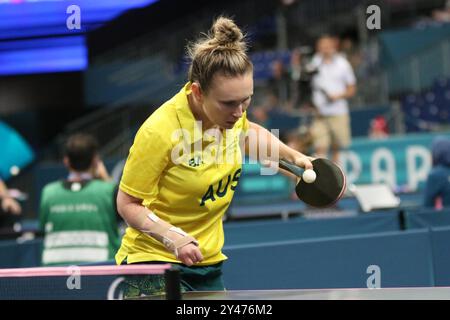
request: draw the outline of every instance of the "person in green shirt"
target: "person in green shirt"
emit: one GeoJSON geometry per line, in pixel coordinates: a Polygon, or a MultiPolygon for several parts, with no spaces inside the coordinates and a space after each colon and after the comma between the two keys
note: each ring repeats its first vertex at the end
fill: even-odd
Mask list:
{"type": "Polygon", "coordinates": [[[64,163],[69,172],[67,179],[50,183],[45,186],[42,192],[40,206],[40,226],[44,234],[44,242],[42,254],[42,265],[69,265],[105,261],[113,258],[119,247],[120,241],[118,227],[118,217],[115,200],[117,191],[116,185],[112,182],[105,167],[98,154],[98,144],[94,137],[84,134],[75,134],[69,138],[65,146],[64,157],[64,163]]]}

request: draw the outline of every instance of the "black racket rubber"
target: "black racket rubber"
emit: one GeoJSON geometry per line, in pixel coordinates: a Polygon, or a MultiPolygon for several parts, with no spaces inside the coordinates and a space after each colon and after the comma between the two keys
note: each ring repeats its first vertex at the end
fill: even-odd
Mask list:
{"type": "MultiPolygon", "coordinates": [[[[323,158],[319,158],[312,161],[313,169],[316,174],[316,180],[312,183],[307,183],[302,180],[296,185],[296,193],[300,200],[311,206],[320,208],[329,207],[338,201],[342,196],[346,187],[346,179],[341,169],[333,161],[323,158]]],[[[296,165],[282,159],[281,159],[279,164],[280,168],[284,169],[300,177],[305,170],[296,165]]]]}

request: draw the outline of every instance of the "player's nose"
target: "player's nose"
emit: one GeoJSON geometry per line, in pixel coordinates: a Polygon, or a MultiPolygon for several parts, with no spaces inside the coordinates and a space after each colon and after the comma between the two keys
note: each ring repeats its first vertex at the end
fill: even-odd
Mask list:
{"type": "Polygon", "coordinates": [[[241,118],[243,114],[243,103],[240,103],[233,112],[233,114],[232,112],[233,117],[237,118],[241,118]]]}

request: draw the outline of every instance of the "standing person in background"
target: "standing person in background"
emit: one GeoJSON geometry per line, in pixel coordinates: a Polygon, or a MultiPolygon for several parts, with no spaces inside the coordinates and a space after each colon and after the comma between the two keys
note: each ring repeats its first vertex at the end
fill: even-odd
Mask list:
{"type": "Polygon", "coordinates": [[[289,108],[290,102],[291,93],[290,80],[290,76],[282,60],[281,59],[277,59],[272,62],[271,68],[272,72],[271,77],[268,82],[269,94],[272,98],[276,98],[277,104],[279,108],[284,109],[289,108]]]}
{"type": "Polygon", "coordinates": [[[306,68],[308,64],[306,60],[303,56],[300,48],[296,48],[292,51],[290,63],[291,90],[291,94],[290,105],[291,109],[300,109],[304,110],[310,108],[311,102],[311,82],[313,74],[306,68]]]}
{"type": "Polygon", "coordinates": [[[291,80],[290,84],[291,88],[291,93],[289,109],[298,109],[300,106],[301,98],[302,98],[301,94],[305,91],[300,89],[301,83],[301,78],[303,70],[302,69],[302,58],[300,50],[297,48],[292,50],[290,62],[290,76],[291,80]]]}
{"type": "Polygon", "coordinates": [[[424,195],[424,206],[439,209],[446,208],[450,208],[450,138],[441,136],[435,138],[433,141],[431,150],[433,166],[430,172],[426,183],[424,195]]]}
{"type": "Polygon", "coordinates": [[[356,79],[354,73],[350,64],[342,55],[338,54],[337,49],[338,44],[337,39],[329,35],[324,35],[319,38],[316,45],[317,52],[311,62],[312,66],[317,72],[314,76],[312,82],[312,100],[316,110],[316,115],[311,128],[311,133],[313,138],[315,150],[315,155],[319,157],[327,157],[331,148],[332,157],[333,161],[338,162],[340,150],[349,146],[351,142],[351,134],[349,109],[347,100],[355,95],[356,91],[356,79]]]}
{"type": "MultiPolygon", "coordinates": [[[[171,263],[180,270],[181,285],[183,291],[204,290],[212,291],[224,290],[222,275],[222,262],[228,258],[222,253],[224,238],[222,219],[232,200],[242,169],[242,154],[251,155],[248,130],[255,134],[259,148],[265,148],[269,145],[279,149],[279,156],[306,169],[312,169],[311,159],[303,154],[288,147],[266,129],[248,120],[246,111],[250,104],[253,93],[253,66],[246,52],[247,47],[241,29],[230,19],[220,16],[214,23],[210,32],[205,38],[192,44],[188,49],[191,60],[187,84],[173,97],[156,110],[139,129],[128,157],[120,184],[117,200],[118,210],[129,226],[122,240],[122,245],[116,256],[116,263],[121,264],[145,263],[150,264],[171,263]],[[230,161],[220,161],[220,155],[232,156],[230,161]]],[[[164,279],[148,276],[130,277],[124,294],[127,298],[164,292],[164,279]]],[[[256,160],[263,161],[268,159],[259,155],[256,160]]]]}
{"type": "Polygon", "coordinates": [[[42,259],[42,265],[63,265],[104,261],[112,259],[119,246],[120,242],[118,227],[118,216],[115,204],[116,193],[117,188],[112,182],[105,167],[98,154],[98,144],[94,137],[84,134],[76,134],[68,138],[65,148],[64,157],[64,163],[69,171],[67,179],[51,183],[45,186],[42,193],[40,207],[40,226],[45,235],[42,259]]]}

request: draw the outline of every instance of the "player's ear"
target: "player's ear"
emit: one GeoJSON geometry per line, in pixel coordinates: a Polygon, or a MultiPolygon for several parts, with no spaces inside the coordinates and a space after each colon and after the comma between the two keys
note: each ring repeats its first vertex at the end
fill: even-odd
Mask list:
{"type": "Polygon", "coordinates": [[[203,92],[199,83],[197,82],[193,82],[191,86],[191,90],[194,97],[197,101],[202,102],[203,100],[203,92]]]}

